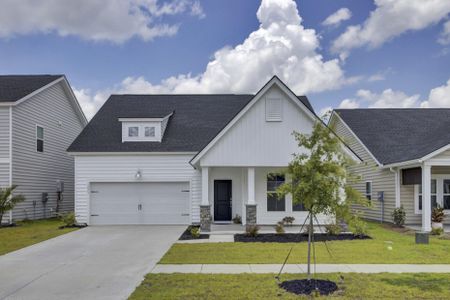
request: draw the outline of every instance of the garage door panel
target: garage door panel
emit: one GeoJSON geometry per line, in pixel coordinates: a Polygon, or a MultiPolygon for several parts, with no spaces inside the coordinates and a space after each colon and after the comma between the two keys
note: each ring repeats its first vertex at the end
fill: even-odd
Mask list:
{"type": "Polygon", "coordinates": [[[188,224],[190,220],[189,213],[190,207],[189,186],[188,182],[156,182],[152,183],[91,183],[91,224],[188,224]]]}

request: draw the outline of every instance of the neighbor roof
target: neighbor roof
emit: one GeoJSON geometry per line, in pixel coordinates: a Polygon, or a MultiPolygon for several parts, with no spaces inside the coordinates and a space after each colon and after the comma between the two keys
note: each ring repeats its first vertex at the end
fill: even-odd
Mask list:
{"type": "Polygon", "coordinates": [[[357,136],[379,162],[384,165],[419,159],[436,150],[450,144],[450,109],[434,109],[417,108],[413,109],[336,109],[335,111],[357,136]]]}
{"type": "MultiPolygon", "coordinates": [[[[112,95],[75,140],[68,149],[69,152],[197,152],[201,150],[253,99],[254,95],[246,94],[239,95],[233,94],[208,94],[204,95],[112,95]],[[166,116],[173,112],[161,142],[130,142],[122,143],[122,134],[120,118],[146,118],[166,116]]],[[[312,110],[310,103],[306,97],[302,96],[297,98],[306,106],[312,110]]]]}
{"type": "Polygon", "coordinates": [[[0,75],[0,102],[14,102],[19,100],[37,90],[60,78],[65,75],[0,75]]]}

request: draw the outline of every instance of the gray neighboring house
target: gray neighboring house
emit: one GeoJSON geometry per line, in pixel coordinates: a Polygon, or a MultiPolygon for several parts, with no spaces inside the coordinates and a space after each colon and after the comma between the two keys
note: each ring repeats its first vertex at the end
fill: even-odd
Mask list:
{"type": "Polygon", "coordinates": [[[64,75],[1,75],[0,80],[0,187],[18,185],[16,193],[25,195],[27,200],[17,205],[10,214],[3,217],[5,221],[11,220],[34,219],[53,216],[57,206],[57,196],[61,199],[58,205],[61,211],[72,211],[74,207],[74,159],[66,153],[66,149],[87,123],[86,119],[68,82],[64,75]],[[59,197],[57,189],[63,186],[63,191],[59,197]]]}
{"type": "Polygon", "coordinates": [[[450,224],[450,154],[450,109],[425,109],[336,109],[332,114],[328,125],[341,137],[364,162],[353,167],[353,172],[362,176],[362,181],[354,186],[372,201],[372,208],[362,209],[367,219],[392,221],[391,214],[396,207],[404,206],[406,213],[406,225],[421,225],[423,231],[431,231],[431,209],[437,206],[444,207],[446,216],[444,223],[450,224]],[[380,192],[383,192],[384,202],[380,201],[380,192]]]}

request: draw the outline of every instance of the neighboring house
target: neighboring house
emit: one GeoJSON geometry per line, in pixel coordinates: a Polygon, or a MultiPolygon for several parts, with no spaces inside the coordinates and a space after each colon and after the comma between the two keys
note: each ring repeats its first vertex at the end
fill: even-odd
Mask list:
{"type": "MultiPolygon", "coordinates": [[[[424,231],[431,231],[431,208],[439,205],[446,210],[446,214],[450,214],[450,109],[421,109],[338,109],[333,112],[328,125],[343,139],[364,162],[353,167],[353,172],[362,176],[362,181],[355,186],[371,201],[373,207],[363,209],[366,218],[377,220],[383,220],[392,222],[392,212],[397,207],[403,206],[406,212],[406,224],[415,225],[421,225],[424,231]],[[384,195],[384,202],[379,201],[381,191],[384,195]]],[[[449,224],[450,220],[447,216],[445,222],[449,224]]]]}
{"type": "Polygon", "coordinates": [[[53,216],[57,207],[62,211],[72,211],[74,202],[74,159],[66,153],[66,149],[87,123],[86,119],[64,75],[6,75],[0,77],[0,187],[19,185],[15,193],[25,195],[26,201],[19,203],[9,215],[13,220],[42,218],[53,216]],[[63,192],[59,195],[57,189],[63,186],[63,192]],[[57,203],[58,195],[61,200],[57,203]]]}
{"type": "Polygon", "coordinates": [[[294,94],[275,76],[255,95],[112,95],[68,149],[75,158],[76,182],[75,209],[78,222],[92,224],[180,224],[201,223],[204,229],[208,229],[209,218],[214,222],[230,222],[235,215],[242,216],[243,224],[273,224],[287,216],[294,216],[297,222],[301,222],[307,217],[301,206],[293,206],[290,195],[277,200],[276,187],[287,180],[280,172],[289,165],[293,153],[301,152],[292,134],[294,130],[305,133],[311,132],[314,123],[318,120],[307,98],[294,94]]]}

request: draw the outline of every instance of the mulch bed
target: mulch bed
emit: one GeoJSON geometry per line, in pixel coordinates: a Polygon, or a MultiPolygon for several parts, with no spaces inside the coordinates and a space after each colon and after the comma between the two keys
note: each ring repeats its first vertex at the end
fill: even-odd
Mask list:
{"type": "Polygon", "coordinates": [[[306,279],[301,280],[295,280],[285,281],[280,284],[280,287],[284,289],[289,292],[299,295],[309,295],[316,291],[322,295],[328,295],[336,291],[338,288],[336,283],[328,280],[312,279],[310,280],[306,279]]]}
{"type": "MultiPolygon", "coordinates": [[[[291,233],[279,234],[268,233],[270,234],[259,234],[255,237],[249,236],[245,234],[234,234],[234,242],[272,242],[279,243],[302,242],[308,242],[308,234],[304,233],[300,234],[291,233]]],[[[371,237],[366,235],[355,235],[351,233],[344,233],[337,235],[331,235],[324,233],[314,233],[314,242],[328,241],[351,240],[358,240],[371,239],[371,237]]]]}
{"type": "Polygon", "coordinates": [[[84,228],[88,226],[86,223],[81,223],[83,224],[76,224],[69,226],[60,226],[59,229],[72,228],[84,228]]]}
{"type": "Polygon", "coordinates": [[[201,235],[197,238],[193,237],[190,232],[190,227],[191,229],[190,225],[183,233],[178,240],[190,240],[205,239],[209,239],[209,234],[199,234],[201,235]]]}

